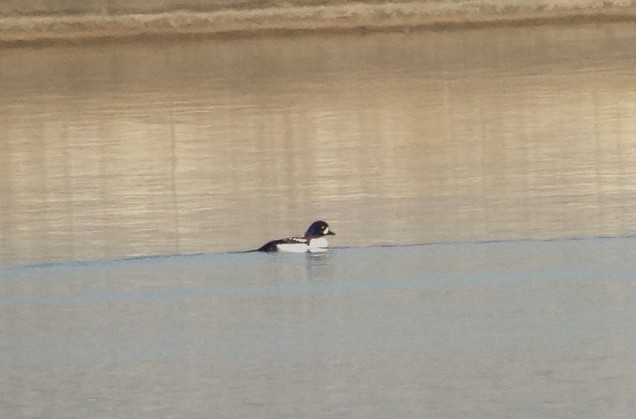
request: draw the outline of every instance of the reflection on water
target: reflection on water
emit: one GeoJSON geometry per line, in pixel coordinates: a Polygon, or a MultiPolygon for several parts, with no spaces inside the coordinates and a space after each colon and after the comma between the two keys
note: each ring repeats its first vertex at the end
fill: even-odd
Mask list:
{"type": "Polygon", "coordinates": [[[301,234],[311,220],[324,217],[339,233],[332,243],[340,246],[576,236],[636,234],[636,91],[628,86],[636,86],[636,30],[631,23],[572,27],[554,27],[313,37],[133,43],[3,50],[0,56],[0,233],[0,260],[6,264],[59,260],[96,259],[134,255],[224,251],[253,248],[283,234],[301,234]]]}

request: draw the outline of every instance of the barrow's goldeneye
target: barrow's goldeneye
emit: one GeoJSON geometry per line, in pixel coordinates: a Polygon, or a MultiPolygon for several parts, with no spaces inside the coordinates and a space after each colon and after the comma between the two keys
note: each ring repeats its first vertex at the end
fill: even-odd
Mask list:
{"type": "Polygon", "coordinates": [[[328,223],[321,221],[314,221],[309,227],[305,233],[304,237],[293,237],[271,241],[256,250],[267,252],[294,252],[298,253],[309,252],[323,252],[328,250],[328,242],[324,236],[336,234],[329,229],[328,223]]]}

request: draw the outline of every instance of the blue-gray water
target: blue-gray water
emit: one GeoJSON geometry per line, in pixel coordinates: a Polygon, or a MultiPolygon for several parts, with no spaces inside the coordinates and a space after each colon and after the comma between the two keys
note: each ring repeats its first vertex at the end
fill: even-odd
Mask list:
{"type": "Polygon", "coordinates": [[[338,249],[323,255],[271,255],[255,253],[167,257],[83,264],[67,264],[9,269],[0,275],[2,316],[0,409],[9,417],[83,418],[88,417],[406,417],[629,418],[636,407],[636,332],[633,326],[636,315],[636,239],[589,239],[338,249]]]}
{"type": "Polygon", "coordinates": [[[4,49],[0,55],[0,417],[14,418],[159,417],[366,417],[631,418],[636,408],[635,302],[636,258],[636,89],[636,29],[629,23],[363,35],[340,35],[252,39],[158,41],[4,49]],[[228,252],[252,249],[271,239],[302,233],[317,218],[325,218],[336,232],[331,253],[320,255],[272,255],[228,252]]]}

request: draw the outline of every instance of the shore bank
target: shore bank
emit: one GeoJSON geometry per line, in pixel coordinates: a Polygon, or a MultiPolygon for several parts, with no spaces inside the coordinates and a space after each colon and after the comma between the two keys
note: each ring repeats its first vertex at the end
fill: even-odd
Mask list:
{"type": "Polygon", "coordinates": [[[207,2],[196,0],[163,2],[159,5],[148,5],[141,1],[117,2],[102,0],[83,5],[68,7],[68,2],[27,0],[0,5],[0,43],[6,44],[65,40],[69,41],[175,35],[250,36],[261,33],[277,33],[322,31],[389,30],[407,30],[420,28],[441,29],[494,25],[518,25],[563,22],[617,21],[636,20],[636,0],[548,0],[528,2],[521,0],[464,0],[392,2],[367,0],[359,2],[309,1],[292,0],[284,3],[262,1],[218,0],[207,2]]]}

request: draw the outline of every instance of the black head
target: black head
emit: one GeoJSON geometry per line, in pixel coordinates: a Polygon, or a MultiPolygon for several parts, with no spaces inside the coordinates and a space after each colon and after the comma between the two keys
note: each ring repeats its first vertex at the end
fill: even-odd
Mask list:
{"type": "Polygon", "coordinates": [[[309,227],[305,234],[305,238],[314,237],[321,237],[327,235],[335,235],[335,233],[330,230],[328,224],[323,221],[314,221],[309,227]]]}

